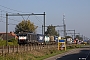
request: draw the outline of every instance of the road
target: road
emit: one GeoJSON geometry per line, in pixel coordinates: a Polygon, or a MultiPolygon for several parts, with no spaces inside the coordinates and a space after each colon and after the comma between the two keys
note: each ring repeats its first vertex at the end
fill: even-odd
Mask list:
{"type": "Polygon", "coordinates": [[[65,53],[60,54],[49,58],[43,60],[90,60],[90,47],[89,46],[85,46],[85,47],[74,49],[71,50],[65,53]]]}

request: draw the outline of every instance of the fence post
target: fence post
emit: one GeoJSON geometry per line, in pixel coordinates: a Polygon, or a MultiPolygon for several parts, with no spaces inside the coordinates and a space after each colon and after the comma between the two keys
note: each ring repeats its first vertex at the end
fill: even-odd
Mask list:
{"type": "Polygon", "coordinates": [[[2,47],[2,57],[4,54],[4,44],[2,47]]]}
{"type": "Polygon", "coordinates": [[[41,48],[41,43],[40,45],[40,50],[41,48]]]}
{"type": "Polygon", "coordinates": [[[8,53],[10,53],[10,46],[8,46],[8,53]]]}
{"type": "Polygon", "coordinates": [[[44,44],[44,48],[46,49],[46,44],[44,44]]]}
{"type": "Polygon", "coordinates": [[[19,51],[19,44],[17,47],[17,54],[19,51]]]}
{"type": "Polygon", "coordinates": [[[30,48],[30,52],[31,50],[31,43],[30,46],[29,45],[30,48]]]}
{"type": "Polygon", "coordinates": [[[37,44],[35,44],[35,51],[37,48],[37,44]]]}
{"type": "Polygon", "coordinates": [[[20,52],[23,52],[23,47],[24,46],[20,45],[20,50],[19,48],[20,52]]]}
{"type": "Polygon", "coordinates": [[[14,54],[15,47],[13,44],[13,52],[14,54]]]}
{"type": "Polygon", "coordinates": [[[41,49],[40,44],[39,45],[39,49],[41,49]]]}
{"type": "Polygon", "coordinates": [[[24,51],[26,51],[26,43],[24,46],[24,51]]]}
{"type": "Polygon", "coordinates": [[[46,44],[46,45],[48,49],[48,44],[46,44]]]}
{"type": "Polygon", "coordinates": [[[29,45],[27,45],[27,51],[29,51],[29,45]]]}
{"type": "Polygon", "coordinates": [[[39,44],[37,44],[37,49],[39,49],[39,44]]]}
{"type": "Polygon", "coordinates": [[[43,43],[43,45],[43,50],[45,47],[43,43]]]}
{"type": "Polygon", "coordinates": [[[34,44],[32,44],[32,50],[34,50],[34,44]]]}
{"type": "Polygon", "coordinates": [[[34,44],[32,44],[32,50],[34,50],[34,44]]]}

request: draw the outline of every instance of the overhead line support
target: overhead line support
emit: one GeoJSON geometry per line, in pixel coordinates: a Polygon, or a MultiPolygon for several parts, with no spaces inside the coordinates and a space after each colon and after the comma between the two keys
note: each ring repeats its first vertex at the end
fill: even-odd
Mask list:
{"type": "Polygon", "coordinates": [[[45,14],[46,16],[45,12],[42,14],[33,14],[35,13],[29,14],[18,14],[20,13],[14,14],[10,14],[6,13],[6,47],[8,44],[7,45],[8,40],[8,16],[22,16],[35,15],[44,15],[44,36],[45,34],[45,14]]]}

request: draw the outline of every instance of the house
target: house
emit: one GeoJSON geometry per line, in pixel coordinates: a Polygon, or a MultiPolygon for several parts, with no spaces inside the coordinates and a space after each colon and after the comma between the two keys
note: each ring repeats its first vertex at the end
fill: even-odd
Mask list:
{"type": "MultiPolygon", "coordinates": [[[[12,32],[9,33],[7,33],[8,39],[8,40],[11,39],[17,39],[19,37],[15,36],[17,35],[12,32]]],[[[6,33],[0,33],[0,39],[2,40],[6,40],[6,33]]]]}

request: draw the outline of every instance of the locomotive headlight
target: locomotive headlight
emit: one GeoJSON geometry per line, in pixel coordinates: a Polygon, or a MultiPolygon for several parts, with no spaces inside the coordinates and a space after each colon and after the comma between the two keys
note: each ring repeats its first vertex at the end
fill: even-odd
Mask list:
{"type": "Polygon", "coordinates": [[[27,37],[25,36],[19,36],[19,39],[27,39],[27,37]]]}

